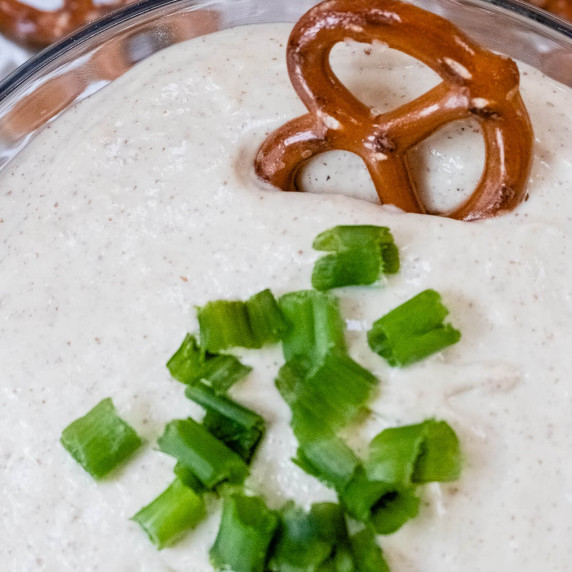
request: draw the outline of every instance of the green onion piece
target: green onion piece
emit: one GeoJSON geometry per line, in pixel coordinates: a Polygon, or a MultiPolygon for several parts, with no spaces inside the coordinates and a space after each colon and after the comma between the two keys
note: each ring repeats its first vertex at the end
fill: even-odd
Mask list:
{"type": "Polygon", "coordinates": [[[297,457],[292,461],[307,473],[317,478],[337,490],[343,490],[350,482],[359,464],[358,458],[342,439],[333,435],[310,439],[301,443],[297,451],[297,457]]]}
{"type": "Polygon", "coordinates": [[[234,356],[218,354],[203,354],[194,336],[187,334],[181,346],[168,362],[167,366],[172,376],[180,382],[191,385],[203,379],[218,393],[224,393],[235,383],[249,373],[252,368],[244,365],[234,356]]]}
{"type": "Polygon", "coordinates": [[[278,341],[288,326],[272,293],[268,289],[253,295],[247,302],[220,300],[210,302],[198,310],[198,317],[200,328],[201,347],[204,352],[217,353],[223,349],[231,347],[260,348],[264,344],[278,341]]]}
{"type": "Polygon", "coordinates": [[[292,421],[292,426],[299,439],[303,438],[297,428],[302,424],[312,426],[318,422],[320,427],[329,427],[334,431],[353,421],[375,391],[377,380],[374,375],[351,359],[346,353],[334,350],[327,353],[316,365],[297,388],[294,401],[291,406],[293,414],[292,421]]]}
{"type": "Polygon", "coordinates": [[[322,233],[314,240],[313,247],[317,250],[327,251],[336,253],[321,258],[315,264],[312,276],[312,286],[319,290],[323,290],[350,285],[368,285],[379,279],[381,273],[387,274],[396,273],[399,269],[399,253],[388,228],[369,225],[358,225],[356,226],[337,226],[322,233]]]}
{"type": "Polygon", "coordinates": [[[351,516],[367,524],[371,525],[378,534],[390,534],[396,531],[408,520],[416,516],[419,509],[419,500],[415,493],[413,488],[407,488],[391,483],[370,480],[362,466],[359,466],[348,485],[339,494],[341,503],[351,516]]]}
{"type": "Polygon", "coordinates": [[[198,310],[198,318],[200,329],[201,348],[205,351],[212,353],[216,353],[226,348],[238,346],[248,348],[259,348],[259,343],[252,332],[245,303],[241,301],[218,300],[209,302],[198,310]]]}
{"type": "Polygon", "coordinates": [[[444,421],[427,420],[420,424],[386,429],[371,440],[368,460],[365,465],[369,478],[402,484],[406,486],[412,483],[442,482],[456,480],[460,476],[462,461],[459,441],[453,429],[444,421]]]}
{"type": "Polygon", "coordinates": [[[248,473],[248,467],[239,456],[211,434],[207,429],[190,418],[183,420],[174,420],[167,425],[163,434],[158,440],[160,450],[175,457],[179,462],[189,468],[206,488],[210,490],[221,483],[228,481],[233,484],[241,484],[248,473]]]}
{"type": "Polygon", "coordinates": [[[137,450],[142,443],[141,439],[129,425],[119,417],[111,398],[105,398],[85,415],[73,422],[63,430],[60,441],[63,446],[71,455],[94,479],[98,480],[106,475],[119,465],[137,450]]]}
{"type": "Polygon", "coordinates": [[[216,540],[210,551],[211,562],[216,570],[231,570],[235,572],[263,572],[266,568],[270,544],[275,534],[278,524],[278,518],[274,512],[269,511],[261,497],[250,497],[240,494],[234,494],[224,499],[221,523],[216,540]]]}
{"type": "Polygon", "coordinates": [[[416,296],[390,312],[375,322],[368,334],[368,342],[371,349],[387,360],[391,366],[404,366],[422,359],[455,343],[460,340],[460,332],[448,324],[442,324],[448,313],[447,308],[442,304],[440,295],[435,290],[425,290],[416,296]]]}
{"type": "Polygon", "coordinates": [[[192,489],[187,487],[177,478],[163,493],[133,516],[132,520],[138,523],[145,532],[151,541],[159,550],[176,542],[184,533],[193,528],[207,515],[203,498],[192,489]]]}
{"type": "Polygon", "coordinates": [[[191,469],[179,462],[177,462],[174,468],[174,472],[178,479],[187,487],[192,489],[197,493],[202,493],[206,490],[204,486],[191,469]]]}
{"type": "Polygon", "coordinates": [[[315,250],[334,252],[359,248],[364,244],[373,242],[380,245],[395,244],[390,231],[387,227],[381,227],[373,225],[340,225],[327,230],[321,233],[314,239],[313,246],[315,250]]]}
{"type": "Polygon", "coordinates": [[[336,554],[339,548],[348,543],[348,535],[343,511],[339,505],[332,503],[318,503],[313,505],[308,513],[297,507],[290,501],[282,510],[279,530],[274,544],[271,558],[267,567],[274,572],[311,571],[320,569],[330,560],[335,560],[336,554]]]}
{"type": "Polygon", "coordinates": [[[289,326],[288,330],[282,338],[284,356],[287,362],[295,358],[313,363],[333,348],[345,350],[344,329],[344,324],[339,311],[339,304],[337,298],[326,293],[309,290],[289,293],[281,297],[278,302],[281,310],[289,326]]]}
{"type": "Polygon", "coordinates": [[[376,542],[374,533],[368,527],[350,537],[351,550],[357,572],[389,572],[389,566],[385,560],[381,549],[376,542]]]}
{"type": "Polygon", "coordinates": [[[453,429],[444,421],[427,420],[423,423],[425,430],[420,454],[416,461],[412,477],[412,481],[416,483],[441,482],[454,481],[460,477],[462,465],[462,458],[459,441],[453,429]]]}
{"type": "Polygon", "coordinates": [[[275,384],[282,397],[290,407],[296,400],[296,396],[300,389],[310,368],[309,362],[303,359],[293,358],[281,367],[275,380],[275,384]]]}
{"type": "Polygon", "coordinates": [[[249,319],[254,335],[257,340],[260,347],[265,344],[279,341],[288,328],[287,324],[275,298],[268,288],[254,295],[247,300],[246,305],[249,319]]]}
{"type": "Polygon", "coordinates": [[[199,383],[187,388],[185,393],[186,397],[196,402],[206,410],[206,415],[203,424],[208,431],[241,457],[245,462],[249,463],[259,442],[264,434],[265,426],[264,419],[259,415],[228,398],[217,394],[205,384],[199,383]]]}
{"type": "Polygon", "coordinates": [[[373,244],[367,244],[358,249],[349,250],[321,257],[314,264],[311,281],[313,288],[320,291],[352,285],[368,285],[374,283],[379,277],[383,262],[380,248],[373,244]]]}

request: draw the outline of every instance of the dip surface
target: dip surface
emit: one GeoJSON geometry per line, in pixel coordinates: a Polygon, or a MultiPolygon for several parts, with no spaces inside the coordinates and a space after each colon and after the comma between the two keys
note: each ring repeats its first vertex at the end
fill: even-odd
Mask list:
{"type": "MultiPolygon", "coordinates": [[[[152,448],[168,420],[201,415],[163,366],[188,332],[197,330],[194,306],[219,298],[243,299],[269,286],[276,295],[310,286],[311,268],[320,254],[311,250],[312,239],[335,224],[379,224],[391,228],[401,253],[402,270],[379,287],[339,289],[351,355],[381,379],[381,391],[372,406],[375,416],[350,437],[357,450],[383,428],[434,417],[447,420],[460,436],[466,463],[459,483],[425,486],[420,516],[380,542],[393,572],[569,571],[572,558],[572,353],[569,348],[572,329],[572,131],[570,90],[522,66],[522,91],[537,137],[527,202],[506,216],[473,224],[436,217],[404,214],[362,199],[322,194],[338,190],[371,199],[373,190],[361,163],[342,154],[316,159],[303,175],[308,193],[284,193],[264,186],[253,176],[253,157],[268,132],[306,111],[289,84],[284,61],[289,25],[267,25],[221,32],[163,51],[48,126],[0,175],[0,365],[0,568],[7,571],[208,572],[208,551],[218,530],[218,506],[211,506],[211,516],[173,548],[157,552],[130,517],[171,483],[174,460],[152,448]],[[393,369],[367,348],[365,331],[384,313],[428,287],[440,291],[463,338],[456,346],[404,370],[393,369]],[[150,444],[119,471],[96,485],[59,444],[61,429],[109,395],[119,412],[150,444]]],[[[273,508],[292,498],[304,506],[335,496],[289,461],[297,446],[288,425],[289,411],[272,383],[283,360],[279,346],[263,350],[238,352],[255,370],[231,390],[234,398],[265,416],[269,429],[253,465],[247,489],[263,495],[273,508]]],[[[347,85],[370,105],[385,110],[414,97],[438,82],[434,73],[417,62],[392,51],[353,44],[334,50],[334,68],[347,85]]],[[[474,125],[462,123],[442,131],[416,152],[418,173],[438,207],[473,189],[482,165],[482,143],[474,125]]]]}

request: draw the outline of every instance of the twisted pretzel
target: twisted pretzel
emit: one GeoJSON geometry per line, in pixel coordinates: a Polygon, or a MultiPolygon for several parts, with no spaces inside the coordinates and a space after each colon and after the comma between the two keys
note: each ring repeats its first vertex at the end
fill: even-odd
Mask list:
{"type": "Polygon", "coordinates": [[[64,0],[63,5],[60,9],[52,11],[44,11],[15,0],[0,0],[0,32],[20,44],[32,47],[44,47],[60,39],[80,27],[95,20],[134,0],[116,0],[111,4],[95,5],[93,0],[64,0]]]}
{"type": "Polygon", "coordinates": [[[445,215],[456,219],[473,220],[492,216],[515,207],[523,199],[531,159],[532,131],[528,115],[518,90],[520,73],[512,60],[489,52],[471,40],[445,19],[417,7],[394,0],[327,0],[307,12],[293,29],[287,47],[288,70],[293,86],[310,113],[289,122],[270,135],[260,149],[255,161],[255,170],[260,177],[285,191],[297,191],[296,176],[302,164],[316,154],[335,149],[347,150],[360,156],[367,166],[382,204],[393,204],[408,212],[427,213],[411,177],[406,152],[448,122],[473,116],[480,122],[485,144],[485,167],[476,189],[464,204],[445,215]],[[335,44],[348,38],[367,43],[379,40],[424,62],[441,76],[444,81],[420,97],[392,111],[378,115],[354,97],[340,82],[330,67],[329,54],[335,44]]]}

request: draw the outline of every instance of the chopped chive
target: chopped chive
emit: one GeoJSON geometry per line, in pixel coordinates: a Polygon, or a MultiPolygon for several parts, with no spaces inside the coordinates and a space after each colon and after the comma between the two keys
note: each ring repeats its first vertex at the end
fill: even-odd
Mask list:
{"type": "Polygon", "coordinates": [[[316,420],[323,426],[328,426],[333,430],[338,429],[354,420],[358,414],[363,408],[375,390],[377,383],[376,377],[352,359],[344,352],[334,350],[327,353],[308,374],[296,390],[295,400],[291,406],[293,414],[293,427],[304,422],[303,417],[311,414],[310,424],[316,420]]]}
{"type": "Polygon", "coordinates": [[[350,541],[356,572],[389,572],[390,570],[388,565],[384,558],[383,553],[381,549],[376,542],[374,533],[369,528],[365,528],[350,537],[350,541]]]}
{"type": "Polygon", "coordinates": [[[371,479],[403,484],[451,481],[460,477],[462,458],[458,439],[452,428],[446,422],[429,419],[419,424],[387,429],[378,434],[370,443],[369,457],[366,463],[367,472],[371,479]]]}
{"type": "Polygon", "coordinates": [[[355,285],[368,285],[374,283],[379,277],[383,262],[380,247],[373,245],[365,245],[360,248],[323,256],[315,262],[311,279],[312,287],[320,291],[355,285]]]}
{"type": "Polygon", "coordinates": [[[279,392],[288,405],[292,406],[296,400],[296,396],[304,380],[307,373],[310,369],[310,365],[308,361],[303,359],[293,358],[281,367],[275,380],[275,384],[279,392]]]}
{"type": "Polygon", "coordinates": [[[197,477],[193,471],[188,467],[179,462],[177,462],[174,468],[174,472],[178,479],[187,487],[193,489],[197,493],[201,493],[205,491],[205,487],[197,477]]]}
{"type": "Polygon", "coordinates": [[[360,465],[356,470],[348,485],[339,493],[341,503],[351,516],[367,524],[371,525],[378,534],[390,534],[396,531],[408,520],[416,516],[419,509],[419,500],[415,493],[413,488],[402,487],[393,483],[371,480],[360,465]]]}
{"type": "Polygon", "coordinates": [[[286,323],[275,299],[271,292],[267,289],[254,295],[246,302],[221,300],[211,301],[197,311],[200,328],[201,347],[204,352],[217,353],[221,350],[231,347],[260,348],[264,344],[278,341],[287,327],[286,323]]]}
{"type": "Polygon", "coordinates": [[[217,571],[228,570],[235,572],[264,572],[268,558],[269,548],[278,526],[278,518],[275,513],[267,508],[261,497],[250,497],[240,494],[234,494],[224,499],[221,522],[217,537],[210,551],[211,563],[217,571]]]}
{"type": "Polygon", "coordinates": [[[315,250],[331,252],[347,250],[361,247],[365,243],[373,242],[381,245],[394,244],[394,240],[389,228],[372,225],[339,225],[321,233],[315,238],[312,246],[315,250]]]}
{"type": "Polygon", "coordinates": [[[329,294],[308,290],[289,293],[281,297],[278,302],[281,310],[289,326],[282,340],[284,356],[288,362],[294,358],[314,362],[333,348],[345,350],[344,324],[340,314],[338,299],[329,294]]]}
{"type": "Polygon", "coordinates": [[[334,252],[319,259],[314,266],[312,277],[312,286],[318,290],[324,290],[351,285],[367,285],[377,281],[382,273],[386,274],[395,273],[399,270],[399,253],[388,228],[369,225],[358,225],[354,226],[337,226],[322,233],[314,240],[313,247],[317,250],[334,252]]]}
{"type": "Polygon", "coordinates": [[[216,353],[226,348],[238,346],[248,348],[258,348],[258,342],[255,338],[251,328],[245,303],[241,301],[218,300],[209,302],[198,310],[198,318],[200,329],[201,348],[205,351],[216,353]]]}
{"type": "Polygon", "coordinates": [[[135,431],[123,420],[119,417],[111,398],[105,398],[84,416],[71,423],[63,431],[60,440],[63,446],[71,455],[93,478],[97,480],[105,476],[125,460],[138,449],[142,441],[135,431]]]}
{"type": "Polygon", "coordinates": [[[282,509],[279,530],[274,543],[271,558],[267,567],[272,571],[278,572],[316,570],[321,569],[330,560],[334,560],[337,552],[343,545],[348,543],[348,534],[343,511],[339,505],[332,503],[318,503],[313,505],[308,513],[297,507],[291,501],[282,509]]]}
{"type": "Polygon", "coordinates": [[[351,481],[355,472],[359,465],[359,460],[353,452],[342,439],[334,435],[330,435],[319,438],[315,438],[303,441],[297,451],[297,457],[292,461],[307,473],[317,478],[337,490],[343,490],[351,481]]]}
{"type": "Polygon", "coordinates": [[[391,366],[405,366],[422,359],[455,343],[460,340],[460,332],[448,324],[442,324],[448,313],[447,308],[442,304],[440,295],[435,290],[425,290],[419,294],[374,322],[372,328],[368,333],[368,342],[371,349],[387,360],[391,366]]]}
{"type": "Polygon", "coordinates": [[[233,484],[241,484],[248,473],[248,468],[240,456],[230,449],[210,433],[207,429],[190,418],[183,420],[174,420],[167,425],[163,434],[158,440],[160,450],[175,457],[180,463],[190,469],[204,486],[209,490],[222,483],[227,481],[233,484]]]}
{"type": "Polygon", "coordinates": [[[166,364],[172,376],[179,381],[188,385],[192,385],[200,380],[204,380],[218,393],[224,393],[236,382],[249,373],[253,368],[243,365],[235,356],[219,354],[203,354],[194,336],[187,334],[183,342],[177,351],[166,364]]]}
{"type": "Polygon", "coordinates": [[[288,328],[287,324],[275,298],[268,288],[254,295],[246,301],[246,305],[249,319],[254,335],[257,340],[260,347],[265,344],[279,341],[288,328]]]}
{"type": "Polygon", "coordinates": [[[159,550],[176,542],[184,533],[193,528],[207,515],[203,498],[192,489],[186,486],[179,479],[175,479],[171,485],[160,495],[131,518],[140,525],[151,541],[159,550]]]}
{"type": "Polygon", "coordinates": [[[420,454],[416,461],[411,481],[419,483],[454,481],[460,477],[462,465],[462,458],[459,441],[453,429],[444,421],[429,420],[424,422],[425,432],[420,454]]]}
{"type": "Polygon", "coordinates": [[[264,419],[259,415],[228,398],[217,394],[210,388],[202,383],[187,387],[185,396],[201,405],[207,411],[203,424],[208,431],[232,450],[242,457],[245,462],[249,463],[259,442],[264,434],[265,426],[264,419]]]}

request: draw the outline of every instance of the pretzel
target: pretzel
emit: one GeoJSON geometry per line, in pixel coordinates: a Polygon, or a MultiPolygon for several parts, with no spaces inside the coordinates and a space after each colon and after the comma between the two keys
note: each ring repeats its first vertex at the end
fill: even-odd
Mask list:
{"type": "Polygon", "coordinates": [[[23,3],[17,0],[0,0],[0,32],[19,44],[32,47],[44,47],[62,38],[78,28],[95,20],[134,0],[114,0],[112,4],[95,5],[93,0],[64,0],[62,8],[52,11],[44,11],[23,3]]]}
{"type": "Polygon", "coordinates": [[[270,135],[260,149],[255,160],[255,169],[258,176],[285,191],[298,191],[296,176],[302,164],[317,154],[335,149],[353,152],[363,159],[372,178],[381,203],[393,204],[407,212],[427,213],[412,179],[406,154],[408,150],[450,121],[473,117],[480,123],[485,145],[485,166],[478,185],[470,197],[459,207],[448,213],[435,213],[463,220],[483,219],[512,209],[523,200],[531,160],[532,128],[519,92],[519,72],[513,60],[492,53],[479,46],[445,19],[412,5],[393,0],[327,0],[307,12],[295,26],[289,39],[287,50],[288,70],[294,89],[310,112],[289,122],[270,135]],[[335,44],[349,38],[364,43],[383,42],[422,61],[440,75],[443,81],[424,95],[390,112],[378,114],[355,98],[340,82],[330,67],[329,54],[335,44]]]}

